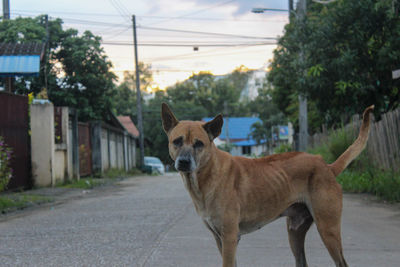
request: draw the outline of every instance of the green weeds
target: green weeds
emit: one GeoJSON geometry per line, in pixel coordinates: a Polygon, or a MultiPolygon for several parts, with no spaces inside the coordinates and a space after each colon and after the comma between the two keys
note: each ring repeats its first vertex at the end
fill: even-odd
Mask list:
{"type": "Polygon", "coordinates": [[[25,208],[31,206],[46,203],[51,202],[54,200],[52,198],[43,196],[30,194],[20,193],[12,193],[10,194],[4,194],[0,195],[0,211],[1,213],[5,213],[25,208]]]}
{"type": "MultiPolygon", "coordinates": [[[[400,173],[397,173],[390,170],[382,170],[371,161],[365,152],[362,152],[348,167],[344,172],[337,177],[337,181],[341,184],[343,189],[346,192],[363,193],[371,193],[379,197],[384,200],[391,202],[400,202],[400,173]]],[[[307,152],[314,154],[320,154],[327,163],[332,163],[354,142],[355,136],[348,131],[342,128],[330,134],[326,142],[319,146],[311,149],[307,152]]]]}

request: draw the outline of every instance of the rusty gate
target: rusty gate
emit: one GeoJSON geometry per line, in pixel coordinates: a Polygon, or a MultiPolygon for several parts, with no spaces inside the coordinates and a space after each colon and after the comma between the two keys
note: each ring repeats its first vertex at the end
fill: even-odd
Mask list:
{"type": "Polygon", "coordinates": [[[78,129],[79,151],[79,170],[80,176],[87,176],[92,174],[92,155],[91,148],[90,131],[90,127],[88,123],[84,123],[80,122],[78,124],[78,129]]]}
{"type": "Polygon", "coordinates": [[[13,171],[13,174],[8,185],[8,189],[23,188],[32,188],[30,151],[30,138],[28,134],[29,120],[28,111],[28,97],[24,96],[10,94],[5,92],[0,92],[0,135],[4,137],[5,142],[12,150],[12,154],[11,167],[13,171]]]}

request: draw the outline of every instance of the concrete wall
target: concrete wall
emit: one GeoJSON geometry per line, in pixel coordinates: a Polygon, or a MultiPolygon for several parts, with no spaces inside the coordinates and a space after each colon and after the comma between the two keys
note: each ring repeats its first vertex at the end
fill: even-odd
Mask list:
{"type": "Polygon", "coordinates": [[[123,169],[127,172],[136,166],[136,140],[125,131],[113,128],[98,122],[94,122],[91,124],[92,142],[92,150],[93,172],[104,172],[110,169],[123,169]]]}
{"type": "Polygon", "coordinates": [[[34,185],[39,187],[46,186],[53,186],[57,183],[61,183],[72,177],[73,168],[72,163],[72,157],[68,149],[71,138],[69,127],[69,121],[68,108],[63,107],[61,120],[62,128],[62,137],[63,143],[59,144],[55,144],[54,115],[54,106],[50,103],[43,103],[41,104],[32,104],[30,108],[31,110],[31,145],[32,173],[34,185]]]}
{"type": "Polygon", "coordinates": [[[54,140],[54,106],[50,103],[46,103],[42,104],[32,104],[30,108],[31,116],[30,120],[31,126],[31,142],[32,174],[35,186],[48,186],[55,185],[55,177],[52,171],[54,168],[55,147],[54,140]]]}

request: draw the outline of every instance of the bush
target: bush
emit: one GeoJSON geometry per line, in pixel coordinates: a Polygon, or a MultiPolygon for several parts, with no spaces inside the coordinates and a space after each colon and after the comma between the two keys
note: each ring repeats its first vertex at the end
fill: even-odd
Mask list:
{"type": "MultiPolygon", "coordinates": [[[[371,193],[385,200],[392,202],[400,202],[400,174],[389,170],[381,170],[375,166],[370,162],[366,152],[365,151],[356,158],[344,172],[337,177],[337,181],[341,184],[344,191],[358,193],[371,193]]],[[[326,143],[307,151],[313,154],[321,154],[326,162],[330,163],[336,160],[355,140],[355,136],[345,129],[343,128],[333,132],[329,135],[326,143]]]]}
{"type": "Polygon", "coordinates": [[[396,173],[391,171],[376,170],[367,172],[363,172],[352,170],[346,170],[341,174],[337,178],[338,182],[342,185],[343,190],[347,192],[362,193],[371,193],[385,200],[392,202],[400,202],[400,173],[396,173]]]}
{"type": "Polygon", "coordinates": [[[10,147],[8,147],[4,140],[2,136],[0,136],[0,192],[5,190],[12,176],[12,168],[10,167],[10,163],[12,156],[12,151],[10,147]]]}
{"type": "Polygon", "coordinates": [[[329,137],[329,142],[327,143],[327,147],[331,156],[333,160],[335,160],[353,143],[355,139],[353,135],[347,130],[343,127],[331,133],[329,137]]]}
{"type": "Polygon", "coordinates": [[[274,149],[274,153],[279,154],[277,153],[282,153],[289,152],[293,150],[291,144],[287,143],[283,143],[278,146],[278,147],[274,149]]]}

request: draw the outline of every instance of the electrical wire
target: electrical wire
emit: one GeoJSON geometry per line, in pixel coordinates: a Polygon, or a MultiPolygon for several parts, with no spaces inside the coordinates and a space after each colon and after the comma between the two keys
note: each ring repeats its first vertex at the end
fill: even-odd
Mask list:
{"type": "MultiPolygon", "coordinates": [[[[187,18],[189,17],[178,17],[158,16],[140,15],[135,16],[139,19],[159,19],[190,20],[212,21],[247,22],[288,22],[287,16],[284,16],[282,20],[276,20],[275,18],[271,19],[256,19],[252,20],[246,19],[235,19],[215,18],[193,17],[187,18]]],[[[47,13],[58,14],[77,15],[90,16],[95,16],[102,17],[106,16],[111,17],[121,17],[121,14],[101,13],[78,12],[58,11],[51,11],[51,12],[43,10],[23,10],[17,9],[11,14],[43,14],[47,13]]]]}
{"type": "Polygon", "coordinates": [[[225,5],[235,1],[237,0],[230,0],[228,1],[221,2],[206,8],[189,13],[186,14],[181,16],[173,17],[160,21],[150,24],[144,26],[156,25],[154,24],[164,23],[173,20],[181,18],[184,18],[193,15],[198,14],[211,9],[225,5]]]}
{"type": "Polygon", "coordinates": [[[121,17],[129,22],[130,22],[129,15],[125,9],[118,4],[120,3],[116,0],[109,0],[109,1],[114,7],[121,16],[121,17]]]}
{"type": "MultiPolygon", "coordinates": [[[[195,44],[197,43],[189,44],[183,44],[173,43],[169,44],[163,43],[139,43],[136,45],[141,46],[163,47],[227,47],[248,46],[258,46],[271,45],[275,45],[278,43],[274,42],[275,43],[269,42],[263,42],[261,43],[256,43],[248,44],[250,43],[232,44],[215,43],[201,44],[195,44]]],[[[117,42],[103,41],[102,44],[105,45],[130,46],[134,46],[132,42],[117,42]]]]}
{"type": "Polygon", "coordinates": [[[171,32],[175,32],[191,34],[208,35],[223,37],[231,37],[249,39],[254,39],[273,40],[277,40],[277,38],[275,37],[265,37],[251,36],[239,35],[222,33],[210,32],[194,31],[165,28],[150,27],[142,26],[138,26],[138,28],[146,30],[164,31],[171,32]]]}

